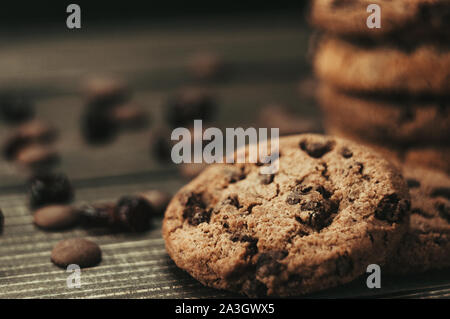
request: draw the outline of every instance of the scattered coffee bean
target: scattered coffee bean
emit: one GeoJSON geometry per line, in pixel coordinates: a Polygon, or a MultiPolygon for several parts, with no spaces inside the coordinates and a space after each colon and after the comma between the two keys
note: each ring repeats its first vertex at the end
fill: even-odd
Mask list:
{"type": "Polygon", "coordinates": [[[30,204],[32,208],[36,208],[40,207],[44,205],[60,203],[66,203],[72,200],[74,195],[72,186],[69,180],[66,175],[62,174],[41,174],[32,178],[29,183],[30,195],[30,204]]]}
{"type": "Polygon", "coordinates": [[[148,115],[143,108],[138,105],[128,103],[114,107],[111,111],[111,115],[113,120],[117,122],[120,128],[125,129],[139,129],[147,126],[148,122],[148,115]]]}
{"type": "Polygon", "coordinates": [[[0,117],[7,122],[15,124],[23,122],[33,117],[34,115],[34,109],[31,102],[28,97],[24,95],[19,93],[9,92],[5,92],[0,95],[0,117]]]}
{"type": "Polygon", "coordinates": [[[4,221],[4,216],[2,211],[0,209],[0,235],[3,231],[4,221]]]}
{"type": "Polygon", "coordinates": [[[33,216],[34,222],[38,227],[44,229],[53,230],[66,229],[76,225],[79,219],[79,215],[77,214],[76,210],[69,206],[65,205],[48,205],[50,206],[45,206],[35,211],[33,216]]]}
{"type": "Polygon", "coordinates": [[[75,264],[82,268],[85,267],[91,267],[96,265],[101,262],[102,257],[102,253],[99,246],[95,243],[89,240],[80,238],[73,238],[60,241],[54,247],[51,253],[51,261],[56,265],[60,267],[64,268],[71,264],[75,264]]]}
{"type": "Polygon", "coordinates": [[[43,171],[48,170],[55,164],[59,161],[59,157],[56,151],[49,147],[44,145],[34,144],[26,147],[18,151],[16,158],[16,162],[24,167],[26,167],[35,170],[43,171]]]}
{"type": "Polygon", "coordinates": [[[115,203],[95,203],[93,204],[85,204],[78,208],[77,211],[80,218],[80,224],[84,227],[90,228],[93,227],[112,227],[114,222],[114,217],[115,203]]]}
{"type": "Polygon", "coordinates": [[[103,77],[95,77],[97,78],[92,78],[86,81],[86,84],[84,88],[85,93],[88,104],[98,106],[104,107],[108,107],[116,105],[124,102],[130,97],[130,93],[129,89],[125,84],[125,83],[118,79],[103,77]]]}
{"type": "Polygon", "coordinates": [[[110,110],[106,110],[100,106],[87,106],[86,110],[82,116],[81,124],[81,128],[82,134],[86,142],[93,144],[104,144],[110,142],[117,136],[119,127],[117,121],[111,116],[110,110]]]}
{"type": "Polygon", "coordinates": [[[218,55],[212,52],[201,52],[194,55],[190,60],[188,66],[193,76],[198,79],[203,80],[209,80],[216,79],[223,75],[224,67],[223,59],[218,55]]]}
{"type": "Polygon", "coordinates": [[[114,225],[123,230],[133,232],[141,232],[145,231],[149,229],[151,225],[152,218],[155,214],[153,208],[149,202],[145,199],[141,197],[137,196],[125,196],[120,198],[116,205],[114,213],[114,225]]]}
{"type": "Polygon", "coordinates": [[[81,220],[81,225],[85,227],[104,227],[109,228],[115,231],[138,232],[142,232],[147,230],[150,228],[152,219],[156,214],[152,205],[143,196],[125,196],[120,198],[116,204],[109,203],[105,203],[89,205],[84,205],[78,209],[81,220]]]}
{"type": "Polygon", "coordinates": [[[153,130],[150,135],[150,151],[152,156],[162,163],[166,163],[171,162],[171,151],[174,144],[171,138],[171,130],[164,127],[160,127],[153,130]]]}
{"type": "Polygon", "coordinates": [[[156,215],[163,215],[172,197],[171,195],[165,192],[158,190],[150,190],[139,194],[139,197],[140,196],[147,200],[152,206],[156,215]]]}
{"type": "Polygon", "coordinates": [[[189,125],[192,125],[194,119],[201,119],[205,121],[211,120],[216,110],[216,105],[213,96],[205,90],[198,88],[186,88],[177,93],[169,102],[167,109],[167,120],[172,126],[177,127],[189,125]]]}
{"type": "Polygon", "coordinates": [[[17,152],[26,146],[32,144],[47,144],[51,142],[56,138],[57,134],[56,129],[46,124],[39,121],[32,121],[22,125],[12,134],[6,139],[3,148],[3,153],[6,159],[10,160],[16,157],[17,152]]]}

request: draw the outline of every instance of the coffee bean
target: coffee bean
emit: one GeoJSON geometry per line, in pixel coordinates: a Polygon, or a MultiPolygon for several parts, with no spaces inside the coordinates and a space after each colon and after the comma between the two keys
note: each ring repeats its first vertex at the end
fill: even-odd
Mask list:
{"type": "Polygon", "coordinates": [[[35,211],[33,217],[35,225],[36,225],[40,228],[51,230],[56,230],[69,228],[77,224],[79,217],[75,209],[69,206],[63,205],[48,205],[50,206],[45,206],[35,211]]]}
{"type": "Polygon", "coordinates": [[[2,210],[0,210],[0,235],[3,231],[4,221],[4,216],[2,210]]]}
{"type": "Polygon", "coordinates": [[[224,65],[223,60],[220,56],[212,52],[201,52],[196,54],[190,59],[188,67],[195,78],[202,80],[207,80],[216,79],[220,77],[223,73],[224,69],[224,65]]]}
{"type": "Polygon", "coordinates": [[[138,105],[128,103],[114,107],[111,111],[111,115],[113,120],[118,123],[118,126],[123,129],[139,129],[145,127],[148,123],[148,115],[143,108],[138,105]]]}
{"type": "Polygon", "coordinates": [[[88,104],[98,106],[104,107],[108,107],[116,105],[125,102],[130,96],[130,91],[124,82],[118,79],[105,77],[96,77],[90,79],[86,81],[84,88],[85,95],[87,100],[88,104]]]}
{"type": "Polygon", "coordinates": [[[0,95],[0,116],[7,122],[15,124],[23,122],[33,117],[34,115],[34,109],[32,104],[28,97],[23,94],[11,92],[5,92],[0,95]]]}
{"type": "Polygon", "coordinates": [[[40,170],[44,171],[48,169],[59,161],[59,157],[57,153],[51,148],[47,146],[37,144],[33,144],[22,149],[17,153],[16,158],[16,162],[24,167],[30,168],[36,170],[40,170]]]}
{"type": "Polygon", "coordinates": [[[80,218],[80,224],[84,227],[90,228],[91,227],[107,227],[112,228],[114,223],[115,203],[95,203],[93,204],[85,204],[78,208],[77,211],[80,218]]]}
{"type": "Polygon", "coordinates": [[[82,134],[86,142],[93,144],[104,144],[112,141],[117,136],[119,127],[117,121],[113,119],[111,113],[99,106],[87,106],[81,120],[81,128],[82,134]]]}
{"type": "Polygon", "coordinates": [[[35,208],[40,207],[44,205],[57,203],[59,204],[68,202],[72,200],[74,195],[72,186],[69,180],[66,175],[62,174],[55,174],[41,174],[34,177],[29,181],[30,201],[31,207],[35,208]]]}
{"type": "Polygon", "coordinates": [[[46,124],[39,121],[32,121],[22,125],[11,135],[6,139],[3,148],[3,153],[6,159],[10,160],[14,158],[19,150],[31,144],[46,144],[52,142],[56,138],[57,134],[56,129],[46,124]]]}
{"type": "Polygon", "coordinates": [[[64,268],[71,264],[75,264],[82,268],[85,267],[91,267],[96,265],[101,262],[102,257],[102,253],[99,246],[95,243],[89,240],[80,238],[69,239],[63,240],[56,244],[53,249],[51,253],[51,261],[56,265],[64,268]]]}
{"type": "Polygon", "coordinates": [[[166,163],[171,162],[171,151],[174,144],[171,138],[171,130],[165,127],[158,127],[151,132],[149,142],[150,140],[150,150],[151,156],[155,157],[159,161],[162,163],[166,163]]]}
{"type": "Polygon", "coordinates": [[[163,215],[172,197],[171,195],[165,192],[158,190],[150,190],[139,194],[139,196],[143,197],[145,199],[151,204],[156,215],[163,215]]]}
{"type": "Polygon", "coordinates": [[[211,120],[216,110],[216,105],[213,96],[205,90],[198,88],[186,88],[177,93],[174,97],[171,98],[168,104],[166,116],[168,121],[173,127],[177,127],[191,125],[195,119],[200,119],[204,121],[208,121],[211,120]]]}
{"type": "Polygon", "coordinates": [[[116,205],[114,213],[114,225],[123,230],[133,232],[142,232],[147,230],[151,227],[152,218],[155,214],[153,208],[149,202],[145,199],[141,197],[137,196],[124,196],[120,198],[116,205]]]}

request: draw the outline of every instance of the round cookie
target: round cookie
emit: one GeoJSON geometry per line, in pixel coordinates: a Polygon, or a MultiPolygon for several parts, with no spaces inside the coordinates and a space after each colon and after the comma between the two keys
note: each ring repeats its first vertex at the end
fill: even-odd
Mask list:
{"type": "Polygon", "coordinates": [[[313,62],[316,75],[322,80],[340,90],[363,93],[382,93],[386,94],[401,93],[446,95],[450,90],[450,50],[442,47],[430,45],[420,45],[410,50],[387,46],[368,46],[360,45],[341,39],[330,37],[323,37],[317,46],[313,62]]]}
{"type": "Polygon", "coordinates": [[[411,196],[411,207],[410,228],[396,251],[385,267],[387,271],[393,273],[407,273],[422,272],[431,269],[437,269],[446,267],[450,267],[450,177],[446,174],[431,170],[407,166],[404,170],[404,175],[408,183],[411,196]]]}
{"type": "Polygon", "coordinates": [[[413,143],[432,143],[450,140],[450,104],[446,101],[422,102],[407,98],[395,99],[375,98],[349,94],[338,91],[327,85],[323,85],[319,88],[318,95],[319,103],[327,122],[332,122],[348,131],[372,141],[405,145],[413,143]]]}
{"type": "Polygon", "coordinates": [[[290,296],[308,293],[351,281],[365,272],[367,265],[372,263],[383,264],[406,230],[408,222],[409,196],[406,184],[396,169],[388,162],[366,148],[342,139],[312,134],[305,134],[280,138],[279,171],[272,175],[260,175],[261,164],[212,164],[176,194],[167,208],[163,224],[163,235],[168,253],[175,263],[205,285],[238,292],[251,296],[290,296]]]}
{"type": "Polygon", "coordinates": [[[419,37],[440,32],[448,35],[450,8],[448,1],[442,0],[329,0],[312,0],[311,5],[310,20],[313,25],[330,33],[348,36],[360,36],[377,38],[386,37],[387,35],[398,34],[404,35],[413,34],[416,39],[419,37]],[[371,4],[376,4],[380,6],[381,10],[381,28],[375,28],[369,29],[366,22],[371,13],[367,11],[367,7],[371,4]]]}

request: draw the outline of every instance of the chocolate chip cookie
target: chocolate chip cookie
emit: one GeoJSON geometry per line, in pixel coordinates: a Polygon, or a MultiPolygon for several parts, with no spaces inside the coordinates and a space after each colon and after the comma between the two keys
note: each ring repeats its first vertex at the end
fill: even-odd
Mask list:
{"type": "Polygon", "coordinates": [[[379,38],[393,35],[413,35],[417,38],[438,32],[443,33],[448,35],[449,26],[450,6],[449,2],[444,0],[330,0],[313,0],[311,4],[311,10],[310,19],[313,25],[328,32],[348,36],[361,36],[379,38]],[[367,11],[367,7],[371,4],[376,4],[380,6],[381,10],[381,28],[375,28],[369,29],[366,22],[371,13],[367,11]]]}
{"type": "Polygon", "coordinates": [[[450,138],[450,104],[448,99],[431,99],[419,100],[406,97],[388,98],[365,96],[343,93],[327,85],[322,85],[318,92],[318,99],[327,122],[332,122],[336,126],[374,142],[383,142],[388,141],[393,144],[406,145],[413,143],[427,143],[448,142],[450,138]]]}
{"type": "Polygon", "coordinates": [[[395,273],[407,273],[422,272],[431,269],[450,267],[450,177],[446,174],[431,170],[414,167],[406,167],[404,170],[404,175],[407,181],[411,195],[411,207],[410,228],[395,253],[386,265],[386,270],[395,273]]]}
{"type": "Polygon", "coordinates": [[[325,82],[339,89],[346,91],[365,93],[383,93],[387,94],[398,93],[447,95],[450,90],[450,49],[437,45],[425,44],[416,46],[408,50],[387,45],[365,45],[332,37],[323,37],[317,45],[313,63],[316,75],[325,82]]]}
{"type": "Polygon", "coordinates": [[[249,296],[293,296],[331,287],[351,281],[365,272],[368,265],[372,263],[383,264],[390,252],[394,250],[406,230],[409,220],[409,196],[407,186],[400,173],[388,162],[366,148],[342,139],[314,134],[305,134],[280,138],[279,170],[272,175],[261,174],[262,162],[242,164],[212,164],[176,194],[167,208],[163,224],[163,235],[168,253],[178,266],[207,286],[239,292],[249,296]]]}

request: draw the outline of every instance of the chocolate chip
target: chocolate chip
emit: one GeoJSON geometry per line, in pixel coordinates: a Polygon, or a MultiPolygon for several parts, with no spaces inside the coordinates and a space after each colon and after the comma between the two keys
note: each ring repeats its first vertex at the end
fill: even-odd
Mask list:
{"type": "Polygon", "coordinates": [[[266,277],[272,275],[277,275],[283,270],[284,266],[280,263],[278,261],[283,259],[289,254],[285,251],[271,251],[273,252],[262,253],[259,255],[256,264],[256,272],[258,276],[262,277],[266,277]]]}
{"type": "Polygon", "coordinates": [[[350,149],[346,147],[342,147],[340,151],[340,154],[345,158],[351,158],[353,156],[353,152],[350,149]]]}
{"type": "Polygon", "coordinates": [[[293,191],[287,194],[286,202],[290,205],[294,205],[299,203],[300,201],[300,196],[297,192],[293,191]]]}
{"type": "Polygon", "coordinates": [[[79,217],[75,209],[69,206],[65,205],[48,205],[50,206],[45,206],[35,211],[33,216],[34,224],[43,229],[52,230],[56,230],[69,228],[77,224],[79,217]]]}
{"type": "Polygon", "coordinates": [[[341,255],[343,256],[339,256],[336,260],[336,274],[341,277],[347,276],[348,275],[352,272],[353,268],[353,263],[352,259],[349,256],[345,255],[341,255]]]}
{"type": "Polygon", "coordinates": [[[421,184],[420,183],[418,180],[412,178],[408,178],[406,181],[409,188],[416,188],[420,187],[421,184]]]}
{"type": "Polygon", "coordinates": [[[33,117],[35,113],[34,108],[29,98],[23,94],[19,93],[9,92],[4,92],[0,94],[0,117],[7,122],[15,124],[23,122],[33,117]]]}
{"type": "Polygon", "coordinates": [[[334,146],[334,142],[330,141],[324,142],[308,142],[307,140],[303,140],[305,141],[300,142],[300,148],[304,151],[310,156],[314,158],[320,158],[324,155],[332,150],[334,146]]]}
{"type": "Polygon", "coordinates": [[[398,222],[402,220],[405,214],[409,209],[409,202],[405,200],[400,200],[396,193],[384,196],[380,201],[375,212],[375,217],[378,219],[387,221],[391,223],[398,222]]]}
{"type": "Polygon", "coordinates": [[[252,256],[258,253],[258,250],[257,245],[258,239],[248,235],[236,234],[235,234],[230,237],[230,241],[235,242],[248,243],[247,250],[245,256],[252,256]]]}
{"type": "Polygon", "coordinates": [[[240,208],[243,206],[240,206],[239,200],[237,195],[232,195],[234,196],[228,196],[222,203],[222,205],[231,205],[239,209],[240,208]]]}
{"type": "Polygon", "coordinates": [[[449,222],[450,222],[450,206],[444,203],[436,203],[436,208],[439,212],[440,216],[445,219],[449,222]]]}
{"type": "Polygon", "coordinates": [[[197,193],[189,193],[182,201],[185,206],[183,213],[183,218],[187,220],[190,225],[196,226],[204,222],[210,223],[209,222],[211,214],[211,209],[206,209],[205,203],[203,202],[202,195],[197,193]]]}
{"type": "Polygon", "coordinates": [[[266,185],[271,184],[274,179],[274,174],[259,174],[259,179],[261,183],[261,184],[266,185]]]}
{"type": "Polygon", "coordinates": [[[303,223],[307,224],[319,231],[320,230],[329,225],[330,221],[329,218],[333,212],[326,207],[324,203],[319,201],[313,202],[315,201],[309,201],[301,205],[301,211],[309,211],[308,220],[303,220],[302,218],[303,223]]]}
{"type": "Polygon", "coordinates": [[[244,168],[245,167],[237,168],[239,167],[235,167],[231,168],[228,168],[224,170],[224,173],[226,177],[226,179],[230,184],[235,183],[246,178],[246,174],[244,168]]]}
{"type": "Polygon", "coordinates": [[[253,298],[263,297],[266,296],[267,292],[267,288],[265,284],[261,282],[256,279],[251,279],[253,280],[248,279],[250,280],[246,280],[242,286],[242,290],[248,297],[253,298]]]}
{"type": "Polygon", "coordinates": [[[450,200],[450,188],[446,187],[441,187],[433,189],[431,193],[431,197],[443,197],[449,200],[450,200]]]}
{"type": "Polygon", "coordinates": [[[324,188],[322,185],[321,185],[316,188],[317,192],[319,192],[325,199],[329,199],[332,195],[332,193],[324,188]]]}
{"type": "Polygon", "coordinates": [[[139,195],[144,198],[152,205],[154,213],[157,215],[163,215],[172,197],[169,193],[164,192],[160,190],[150,190],[139,194],[139,195]]]}
{"type": "Polygon", "coordinates": [[[30,203],[31,207],[36,208],[44,205],[51,204],[57,204],[66,203],[72,200],[74,196],[72,186],[69,180],[66,175],[62,174],[41,174],[43,175],[38,175],[32,178],[29,183],[30,197],[30,203]]]}
{"type": "Polygon", "coordinates": [[[97,265],[102,260],[102,254],[99,246],[92,241],[80,238],[69,239],[63,240],[56,244],[53,249],[51,253],[51,261],[56,265],[64,268],[71,264],[75,264],[82,268],[85,267],[89,267],[97,265]]]}
{"type": "Polygon", "coordinates": [[[142,232],[147,230],[151,227],[152,218],[155,214],[153,208],[147,200],[141,197],[137,196],[122,196],[117,203],[115,208],[114,219],[114,224],[119,228],[127,231],[134,232],[142,232]]]}

